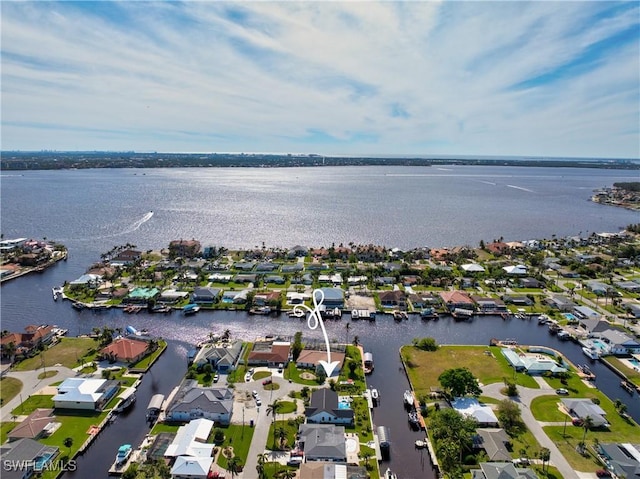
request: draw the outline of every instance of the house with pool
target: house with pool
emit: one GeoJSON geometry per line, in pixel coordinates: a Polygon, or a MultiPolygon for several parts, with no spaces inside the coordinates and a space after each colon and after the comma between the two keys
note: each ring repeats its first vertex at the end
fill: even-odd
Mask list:
{"type": "Polygon", "coordinates": [[[556,375],[567,372],[567,368],[559,365],[555,359],[544,355],[518,352],[509,348],[502,348],[501,351],[508,362],[515,370],[525,372],[530,375],[542,375],[546,373],[556,375]]]}
{"type": "Polygon", "coordinates": [[[339,400],[337,393],[329,388],[323,388],[312,392],[309,406],[305,408],[305,415],[307,423],[336,424],[354,425],[354,412],[349,402],[343,400],[339,400]]]}

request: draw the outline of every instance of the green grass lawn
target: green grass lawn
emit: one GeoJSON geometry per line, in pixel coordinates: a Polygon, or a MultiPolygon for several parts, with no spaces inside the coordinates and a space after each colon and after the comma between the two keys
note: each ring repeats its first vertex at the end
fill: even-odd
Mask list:
{"type": "Polygon", "coordinates": [[[284,450],[291,449],[295,443],[296,435],[298,431],[298,422],[294,420],[277,420],[270,425],[266,448],[270,450],[284,450]],[[280,437],[274,437],[274,432],[280,428],[284,428],[286,435],[285,443],[280,446],[280,437]]]}
{"type": "Polygon", "coordinates": [[[302,378],[299,374],[306,372],[310,372],[315,375],[312,371],[303,369],[298,369],[294,362],[290,362],[284,372],[284,379],[290,380],[295,383],[308,386],[318,386],[318,382],[315,380],[302,378]]]}
{"type": "Polygon", "coordinates": [[[284,414],[296,412],[297,408],[297,406],[296,402],[292,401],[279,401],[278,404],[277,413],[280,414],[284,414]]]}
{"type": "Polygon", "coordinates": [[[640,371],[635,371],[629,367],[623,362],[617,358],[613,356],[608,356],[601,359],[612,365],[621,372],[632,382],[636,385],[640,386],[640,371]]]}
{"type": "Polygon", "coordinates": [[[178,424],[171,424],[161,423],[157,422],[154,426],[151,431],[150,435],[156,435],[160,433],[166,432],[171,433],[177,433],[178,429],[181,426],[178,424]]]}
{"type": "Polygon", "coordinates": [[[531,406],[531,410],[535,418],[540,421],[547,422],[563,422],[567,417],[570,423],[571,418],[559,410],[559,404],[562,397],[555,395],[550,396],[543,396],[533,399],[531,406]]]}
{"type": "Polygon", "coordinates": [[[18,371],[35,370],[42,367],[42,359],[43,357],[45,367],[49,367],[59,364],[71,368],[78,366],[80,358],[85,357],[85,361],[91,361],[86,359],[90,355],[95,353],[98,344],[93,338],[78,338],[64,337],[60,342],[44,351],[41,358],[40,353],[34,357],[26,359],[15,365],[14,369],[18,371]]]}
{"type": "Polygon", "coordinates": [[[19,423],[9,422],[4,422],[0,423],[0,444],[4,444],[6,442],[9,432],[19,423]]]}
{"type": "Polygon", "coordinates": [[[59,373],[55,370],[48,370],[50,371],[45,371],[41,373],[38,375],[38,379],[42,380],[43,379],[47,379],[52,377],[58,374],[59,373]]]}
{"type": "Polygon", "coordinates": [[[259,371],[255,373],[254,372],[252,380],[259,380],[272,376],[272,373],[269,371],[259,371]]]}
{"type": "MultiPolygon", "coordinates": [[[[505,378],[510,379],[514,378],[513,370],[508,364],[498,347],[472,346],[443,346],[433,352],[422,351],[412,346],[404,346],[401,350],[402,357],[406,365],[411,384],[419,397],[430,395],[430,386],[439,386],[438,376],[444,371],[453,367],[467,367],[482,384],[487,384],[503,382],[505,378]],[[490,350],[491,356],[485,353],[490,350]]],[[[515,375],[516,383],[522,386],[536,388],[537,384],[534,379],[527,375],[519,373],[515,375]]]]}
{"type": "Polygon", "coordinates": [[[20,380],[10,377],[3,377],[0,381],[0,401],[3,405],[8,402],[18,395],[22,388],[23,384],[20,380]]]}
{"type": "MultiPolygon", "coordinates": [[[[246,464],[248,453],[253,435],[254,429],[248,425],[238,425],[232,424],[225,428],[221,428],[224,430],[225,438],[220,447],[223,449],[229,446],[233,446],[233,451],[235,456],[239,457],[243,465],[246,464]]],[[[226,469],[227,465],[227,459],[223,454],[219,454],[217,464],[226,469]]]]}
{"type": "Polygon", "coordinates": [[[371,424],[368,406],[366,399],[359,397],[354,397],[351,406],[354,411],[354,426],[345,426],[346,432],[358,434],[361,443],[373,440],[373,432],[371,428],[371,424]]]}
{"type": "Polygon", "coordinates": [[[167,346],[166,341],[162,340],[158,340],[158,348],[150,354],[143,358],[139,361],[130,366],[131,369],[142,370],[148,370],[155,360],[163,353],[167,346]]]}
{"type": "Polygon", "coordinates": [[[53,408],[54,404],[52,399],[54,395],[32,395],[23,401],[23,403],[12,410],[12,414],[17,415],[27,415],[39,408],[53,408]]]}

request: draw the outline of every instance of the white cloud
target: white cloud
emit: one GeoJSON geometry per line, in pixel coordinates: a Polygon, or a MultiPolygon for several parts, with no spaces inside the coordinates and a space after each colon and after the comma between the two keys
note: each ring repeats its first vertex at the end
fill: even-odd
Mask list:
{"type": "Polygon", "coordinates": [[[109,12],[110,3],[98,2],[100,9],[77,8],[75,2],[2,3],[2,143],[4,149],[119,149],[203,151],[303,151],[327,153],[398,154],[519,154],[523,155],[639,157],[638,107],[640,56],[637,40],[621,42],[600,56],[593,50],[615,35],[638,26],[638,6],[605,2],[402,2],[255,2],[117,3],[118,13],[109,12]],[[557,75],[555,81],[535,81],[540,75],[557,75]]]}

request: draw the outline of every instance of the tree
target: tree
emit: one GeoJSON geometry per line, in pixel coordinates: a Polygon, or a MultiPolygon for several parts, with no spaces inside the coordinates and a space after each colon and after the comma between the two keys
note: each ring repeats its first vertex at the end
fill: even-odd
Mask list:
{"type": "Polygon", "coordinates": [[[291,347],[291,352],[293,361],[296,362],[301,353],[303,349],[302,336],[302,332],[299,331],[295,333],[293,343],[291,347]]]}
{"type": "Polygon", "coordinates": [[[67,437],[63,440],[63,444],[68,450],[68,456],[70,456],[70,449],[74,442],[73,438],[71,437],[67,437]]]}
{"type": "MultiPolygon", "coordinates": [[[[444,447],[450,452],[450,446],[440,446],[444,444],[452,443],[456,445],[455,458],[458,465],[462,463],[462,453],[466,450],[471,450],[472,444],[472,440],[477,424],[475,419],[465,417],[453,409],[443,409],[438,411],[433,415],[430,428],[434,439],[436,442],[436,449],[439,447],[444,447]]],[[[451,462],[450,466],[454,466],[454,462],[451,462]]]]}
{"type": "Polygon", "coordinates": [[[256,470],[258,474],[259,479],[263,479],[265,474],[264,470],[264,466],[267,461],[267,455],[263,453],[257,455],[257,461],[256,470]]]}
{"type": "Polygon", "coordinates": [[[445,370],[438,378],[439,382],[448,394],[453,397],[462,397],[467,395],[478,396],[482,393],[481,389],[478,385],[477,379],[473,375],[469,369],[462,367],[464,368],[456,368],[445,370]]]}
{"type": "Polygon", "coordinates": [[[521,410],[516,402],[506,399],[499,402],[497,406],[497,416],[501,426],[507,434],[513,436],[525,431],[526,430],[526,426],[521,417],[521,410]]]}
{"type": "Polygon", "coordinates": [[[227,460],[227,469],[231,474],[232,479],[240,470],[241,462],[240,458],[234,455],[234,456],[227,460]]]}
{"type": "Polygon", "coordinates": [[[583,432],[583,436],[582,441],[584,444],[586,437],[586,435],[590,428],[594,427],[594,422],[591,416],[587,415],[587,416],[583,418],[582,422],[583,432]]]}
{"type": "Polygon", "coordinates": [[[539,452],[539,457],[542,461],[543,471],[545,471],[545,462],[548,470],[548,463],[550,460],[550,455],[551,453],[549,449],[545,447],[542,447],[539,452]]]}
{"type": "Polygon", "coordinates": [[[435,351],[439,348],[435,339],[431,337],[426,337],[424,338],[414,338],[413,343],[414,347],[424,351],[435,351]]]}

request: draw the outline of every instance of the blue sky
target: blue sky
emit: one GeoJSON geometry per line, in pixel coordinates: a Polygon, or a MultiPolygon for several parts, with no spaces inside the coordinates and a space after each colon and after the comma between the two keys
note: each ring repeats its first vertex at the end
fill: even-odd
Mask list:
{"type": "Polygon", "coordinates": [[[360,155],[505,155],[640,158],[640,4],[634,1],[436,2],[105,2],[25,2],[3,1],[1,7],[2,149],[113,150],[210,152],[279,152],[360,155]]]}

